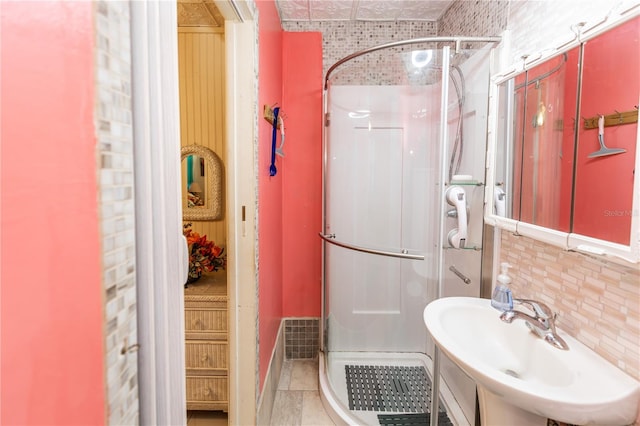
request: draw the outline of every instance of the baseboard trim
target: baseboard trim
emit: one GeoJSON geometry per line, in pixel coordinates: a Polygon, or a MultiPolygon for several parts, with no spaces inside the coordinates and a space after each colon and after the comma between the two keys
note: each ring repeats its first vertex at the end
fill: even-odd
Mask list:
{"type": "Polygon", "coordinates": [[[257,426],[269,426],[271,422],[272,412],[275,397],[278,387],[283,364],[285,351],[284,330],[284,325],[285,319],[282,318],[278,331],[274,347],[265,379],[264,386],[258,401],[257,416],[257,426]]]}

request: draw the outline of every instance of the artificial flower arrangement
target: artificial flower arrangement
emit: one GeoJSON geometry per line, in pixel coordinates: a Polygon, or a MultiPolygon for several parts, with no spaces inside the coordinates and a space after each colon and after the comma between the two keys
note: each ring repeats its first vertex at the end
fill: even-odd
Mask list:
{"type": "Polygon", "coordinates": [[[188,283],[196,281],[200,278],[203,272],[209,272],[216,271],[221,268],[224,269],[226,266],[226,255],[223,255],[224,249],[218,246],[212,241],[207,240],[206,235],[201,236],[192,230],[190,222],[183,225],[183,232],[188,244],[189,258],[189,262],[188,283]]]}

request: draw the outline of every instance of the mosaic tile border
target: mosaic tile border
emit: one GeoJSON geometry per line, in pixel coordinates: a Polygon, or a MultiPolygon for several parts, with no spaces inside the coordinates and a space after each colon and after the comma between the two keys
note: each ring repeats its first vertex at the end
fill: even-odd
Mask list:
{"type": "Polygon", "coordinates": [[[288,318],[284,320],[285,330],[284,329],[285,342],[285,355],[286,359],[313,359],[318,355],[320,343],[319,336],[320,322],[320,318],[288,318]]]}
{"type": "Polygon", "coordinates": [[[97,157],[99,173],[99,195],[102,241],[102,268],[105,311],[105,368],[106,376],[107,420],[110,425],[135,424],[139,423],[139,411],[137,353],[129,353],[125,356],[121,351],[126,342],[137,342],[137,326],[135,264],[135,228],[133,174],[133,143],[131,90],[130,5],[126,2],[99,1],[95,5],[95,87],[97,98],[94,108],[94,115],[97,143],[97,157]]]}

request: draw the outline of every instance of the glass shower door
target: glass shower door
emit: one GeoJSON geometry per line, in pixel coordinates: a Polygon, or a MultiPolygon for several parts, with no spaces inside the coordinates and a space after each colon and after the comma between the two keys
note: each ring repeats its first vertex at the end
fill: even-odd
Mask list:
{"type": "MultiPolygon", "coordinates": [[[[329,246],[326,260],[332,264],[326,278],[331,282],[328,349],[342,351],[384,351],[415,352],[424,350],[424,332],[420,328],[408,326],[417,319],[416,311],[423,308],[427,295],[423,283],[426,273],[421,260],[410,260],[361,252],[337,246],[329,246]]],[[[334,234],[338,240],[358,247],[395,253],[424,254],[424,243],[418,236],[424,233],[424,228],[412,233],[403,231],[403,183],[407,184],[403,174],[403,128],[372,128],[371,130],[354,129],[349,141],[332,152],[332,167],[335,172],[331,179],[333,200],[328,209],[333,213],[327,223],[327,233],[334,234]]],[[[419,188],[425,179],[424,173],[415,172],[414,182],[419,188]]],[[[417,205],[413,212],[424,209],[417,205]]]]}
{"type": "Polygon", "coordinates": [[[407,410],[396,407],[378,411],[413,412],[437,422],[434,410],[460,424],[472,423],[475,416],[475,385],[464,380],[464,374],[436,351],[422,318],[425,305],[439,297],[476,293],[480,278],[479,260],[482,237],[482,202],[486,132],[486,91],[479,90],[488,79],[487,68],[488,56],[465,50],[455,51],[445,44],[441,50],[402,49],[381,54],[373,60],[349,63],[349,67],[334,73],[325,95],[326,109],[324,183],[324,239],[324,243],[323,358],[329,383],[340,404],[363,424],[378,424],[379,419],[366,413],[370,408],[354,407],[352,395],[356,383],[351,376],[354,369],[368,372],[363,380],[374,387],[375,393],[361,398],[373,401],[374,411],[388,403],[379,395],[391,393],[398,399],[416,398],[419,402],[407,410]],[[463,185],[471,212],[467,224],[469,246],[449,247],[448,234],[462,225],[445,200],[445,190],[453,185],[453,175],[472,175],[472,180],[457,178],[455,186],[463,185]],[[425,371],[421,378],[393,376],[391,380],[386,379],[388,369],[425,371]],[[425,401],[435,394],[442,403],[438,409],[438,401],[425,401]],[[464,407],[456,399],[463,395],[464,407]]]}
{"type": "Polygon", "coordinates": [[[428,334],[422,322],[422,312],[427,303],[437,296],[438,276],[436,248],[439,236],[440,150],[441,85],[439,81],[428,85],[411,86],[331,85],[328,109],[331,116],[326,154],[326,170],[325,233],[341,245],[325,244],[325,315],[327,331],[326,349],[330,352],[427,352],[428,334]],[[405,258],[365,252],[376,251],[414,258],[405,258]]]}

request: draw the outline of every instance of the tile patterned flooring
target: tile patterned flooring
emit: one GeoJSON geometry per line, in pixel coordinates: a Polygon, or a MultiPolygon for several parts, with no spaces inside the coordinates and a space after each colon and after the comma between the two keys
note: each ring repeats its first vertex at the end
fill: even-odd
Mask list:
{"type": "MultiPolygon", "coordinates": [[[[330,426],[335,425],[326,412],[320,398],[318,380],[318,359],[306,360],[284,360],[273,407],[271,426],[330,426]]],[[[187,426],[224,426],[228,425],[226,412],[189,411],[187,415],[188,419],[187,426]]]]}
{"type": "Polygon", "coordinates": [[[284,360],[277,392],[275,398],[271,421],[271,426],[329,426],[334,424],[325,410],[320,398],[318,380],[318,359],[311,360],[284,360]]]}
{"type": "MultiPolygon", "coordinates": [[[[311,360],[284,360],[273,407],[271,426],[336,426],[323,407],[319,394],[318,374],[318,358],[311,360]]],[[[227,413],[216,411],[187,411],[187,426],[228,426],[227,413]]],[[[548,426],[574,426],[567,424],[548,420],[548,426]]]]}

